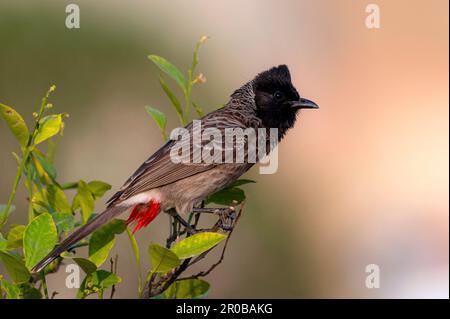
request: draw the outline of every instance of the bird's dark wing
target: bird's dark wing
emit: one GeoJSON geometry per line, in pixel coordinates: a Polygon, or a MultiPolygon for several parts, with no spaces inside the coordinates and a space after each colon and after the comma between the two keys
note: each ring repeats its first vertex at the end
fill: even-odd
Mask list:
{"type": "MultiPolygon", "coordinates": [[[[107,203],[109,207],[140,193],[159,187],[173,183],[177,181],[211,169],[221,164],[213,163],[205,163],[200,161],[197,164],[193,159],[188,163],[175,163],[171,158],[170,152],[175,143],[188,143],[192,148],[192,140],[185,142],[170,140],[145,161],[124,184],[119,191],[110,198],[107,203]]],[[[224,109],[220,109],[205,116],[201,121],[202,131],[209,127],[213,127],[223,131],[228,127],[244,127],[244,123],[238,119],[225,112],[224,109]]],[[[192,123],[185,127],[193,135],[193,126],[192,123]]]]}
{"type": "Polygon", "coordinates": [[[119,191],[112,196],[107,203],[109,207],[140,193],[175,182],[179,180],[208,170],[214,167],[214,164],[190,163],[174,163],[170,156],[170,151],[175,142],[176,141],[170,140],[143,163],[141,165],[130,177],[124,184],[119,191]]]}

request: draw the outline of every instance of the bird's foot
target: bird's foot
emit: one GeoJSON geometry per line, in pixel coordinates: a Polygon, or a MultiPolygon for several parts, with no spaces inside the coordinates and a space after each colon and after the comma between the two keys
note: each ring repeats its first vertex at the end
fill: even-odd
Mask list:
{"type": "Polygon", "coordinates": [[[171,216],[177,221],[185,228],[188,233],[192,235],[198,232],[198,230],[193,227],[189,222],[184,219],[174,210],[170,210],[166,212],[171,216]]]}
{"type": "MultiPolygon", "coordinates": [[[[236,215],[235,208],[233,207],[227,207],[225,208],[194,208],[193,211],[195,213],[208,213],[218,215],[219,217],[218,227],[223,230],[226,231],[230,231],[233,229],[235,218],[236,220],[236,215]]],[[[201,230],[204,231],[206,230],[201,230]]]]}

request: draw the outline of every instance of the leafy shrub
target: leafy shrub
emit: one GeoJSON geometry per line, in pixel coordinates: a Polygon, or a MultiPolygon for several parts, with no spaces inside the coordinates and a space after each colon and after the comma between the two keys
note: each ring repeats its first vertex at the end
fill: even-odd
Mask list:
{"type": "MultiPolygon", "coordinates": [[[[112,187],[107,182],[97,180],[60,183],[54,163],[57,141],[61,138],[67,113],[49,114],[53,106],[48,100],[56,88],[52,85],[43,98],[38,112],[33,113],[34,121],[32,129],[28,128],[22,116],[11,107],[0,103],[0,115],[20,145],[21,154],[12,153],[18,162],[17,170],[8,201],[0,206],[0,260],[8,275],[0,275],[0,298],[50,298],[46,283],[46,275],[59,271],[62,262],[75,263],[86,273],[77,294],[77,298],[84,298],[94,293],[102,299],[106,290],[111,289],[111,299],[117,285],[123,281],[117,273],[117,257],[110,260],[111,266],[109,270],[103,269],[118,236],[126,231],[130,240],[138,270],[138,296],[160,298],[198,298],[206,295],[210,287],[209,283],[199,278],[206,275],[216,267],[223,258],[226,244],[223,249],[221,259],[204,272],[184,278],[179,278],[192,264],[203,258],[224,239],[227,243],[231,232],[219,231],[219,222],[214,225],[213,231],[201,232],[191,235],[176,220],[171,219],[172,229],[165,246],[150,242],[148,250],[152,265],[144,279],[141,273],[140,250],[133,234],[124,220],[115,219],[97,230],[87,239],[82,240],[37,274],[32,274],[30,270],[75,228],[86,223],[96,215],[94,211],[95,203],[112,187]],[[10,216],[15,210],[14,202],[16,192],[21,180],[28,193],[28,223],[24,225],[10,225],[6,231],[5,226],[10,216]],[[73,249],[87,245],[88,254],[87,258],[78,256],[73,249]],[[46,152],[41,150],[46,143],[46,152]],[[69,193],[73,193],[71,202],[69,193]]],[[[149,59],[165,74],[175,81],[182,93],[184,100],[183,105],[161,75],[159,81],[178,116],[181,125],[187,125],[192,107],[198,116],[204,115],[201,107],[191,99],[193,86],[206,82],[202,73],[194,77],[195,70],[198,63],[198,50],[207,38],[203,36],[196,44],[192,63],[185,77],[181,71],[166,59],[156,55],[150,55],[149,59]]],[[[240,204],[245,200],[245,194],[239,186],[253,181],[241,180],[209,197],[207,202],[227,206],[240,204]]],[[[148,106],[144,107],[160,129],[162,137],[166,140],[166,115],[155,107],[148,106]]],[[[195,218],[194,227],[201,216],[190,214],[189,223],[195,218]]]]}

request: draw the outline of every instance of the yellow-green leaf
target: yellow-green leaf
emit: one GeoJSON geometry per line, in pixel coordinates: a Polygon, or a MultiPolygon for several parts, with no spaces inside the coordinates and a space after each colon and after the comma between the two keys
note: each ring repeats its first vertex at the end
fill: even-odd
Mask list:
{"type": "Polygon", "coordinates": [[[7,236],[8,245],[7,243],[7,249],[15,249],[23,246],[23,235],[26,228],[26,226],[24,225],[15,225],[11,226],[7,236]]]}
{"type": "MultiPolygon", "coordinates": [[[[20,289],[18,285],[13,284],[5,280],[0,280],[0,284],[3,291],[4,290],[6,295],[6,299],[20,299],[21,297],[20,289]]],[[[1,289],[0,291],[0,295],[2,293],[1,289]]]]}
{"type": "Polygon", "coordinates": [[[6,251],[7,247],[7,241],[0,232],[0,251],[6,251]]]}
{"type": "Polygon", "coordinates": [[[105,193],[106,192],[111,189],[111,185],[107,183],[100,181],[95,180],[88,183],[88,187],[91,192],[94,196],[96,198],[98,198],[102,197],[105,193]]]}
{"type": "Polygon", "coordinates": [[[161,76],[159,80],[160,82],[160,84],[166,94],[172,103],[180,119],[184,118],[183,117],[183,110],[181,104],[175,95],[170,89],[167,84],[161,76]]]}
{"type": "Polygon", "coordinates": [[[50,204],[54,211],[63,213],[67,213],[72,214],[72,210],[67,198],[64,192],[57,186],[53,184],[47,186],[47,190],[46,194],[49,205],[50,204]]]}
{"type": "Polygon", "coordinates": [[[57,229],[52,217],[49,213],[45,213],[34,218],[24,231],[23,243],[25,259],[25,264],[28,269],[31,269],[52,250],[57,242],[57,229]]]}
{"type": "Polygon", "coordinates": [[[189,299],[200,298],[206,295],[210,287],[209,283],[201,279],[190,279],[188,280],[182,280],[177,282],[176,297],[178,299],[189,299]]]}
{"type": "Polygon", "coordinates": [[[152,272],[159,273],[165,273],[176,267],[180,265],[181,261],[175,253],[170,250],[163,247],[155,243],[149,245],[148,251],[151,259],[152,267],[152,272]]]}
{"type": "Polygon", "coordinates": [[[215,246],[219,243],[226,238],[226,235],[220,233],[210,232],[202,232],[193,235],[182,240],[176,243],[171,249],[177,256],[181,259],[189,258],[200,254],[210,249],[215,246]]]}
{"type": "Polygon", "coordinates": [[[76,210],[77,208],[81,208],[82,216],[82,221],[84,225],[87,222],[93,211],[95,206],[95,203],[93,195],[90,190],[88,186],[84,181],[80,180],[78,183],[78,188],[77,193],[73,199],[72,206],[73,210],[76,210]]]}
{"type": "Polygon", "coordinates": [[[73,258],[73,259],[87,275],[88,275],[96,271],[97,269],[97,265],[96,265],[91,261],[89,259],[81,258],[73,258]]]}
{"type": "Polygon", "coordinates": [[[34,165],[36,171],[38,175],[40,180],[42,183],[47,185],[52,183],[52,181],[50,177],[46,171],[45,170],[42,164],[36,157],[32,152],[31,154],[31,158],[34,165]]]}
{"type": "Polygon", "coordinates": [[[160,299],[195,299],[204,297],[208,292],[210,288],[210,284],[204,280],[200,279],[188,279],[184,280],[178,280],[174,283],[166,290],[156,298],[160,299]]]}
{"type": "Polygon", "coordinates": [[[21,146],[24,147],[27,145],[29,137],[29,131],[27,126],[21,115],[11,107],[0,103],[0,115],[4,120],[18,141],[21,146]]]}
{"type": "Polygon", "coordinates": [[[30,274],[28,270],[25,266],[22,260],[15,256],[5,252],[0,251],[0,261],[2,262],[11,278],[15,283],[19,283],[28,281],[30,277],[30,274]]]}
{"type": "Polygon", "coordinates": [[[32,154],[38,159],[42,166],[45,171],[48,175],[54,182],[55,178],[56,180],[57,174],[56,170],[52,163],[50,163],[47,159],[41,152],[36,149],[35,149],[32,154]]]}
{"type": "Polygon", "coordinates": [[[235,203],[238,204],[245,200],[245,194],[243,190],[237,187],[227,187],[211,195],[206,199],[205,203],[207,204],[211,203],[215,203],[220,205],[231,206],[235,204],[235,203]]]}
{"type": "Polygon", "coordinates": [[[104,270],[100,269],[86,276],[81,285],[77,293],[76,298],[78,299],[82,299],[93,293],[97,293],[101,295],[103,294],[104,289],[108,288],[112,286],[121,282],[121,278],[115,274],[104,270]]]}
{"type": "Polygon", "coordinates": [[[34,140],[34,144],[38,144],[55,135],[59,132],[62,126],[62,115],[60,114],[55,114],[44,117],[41,121],[40,121],[38,130],[34,140]]]}
{"type": "Polygon", "coordinates": [[[181,71],[175,66],[167,60],[165,58],[155,55],[149,55],[148,58],[164,72],[177,82],[178,85],[184,90],[186,90],[186,81],[181,71]]]}
{"type": "Polygon", "coordinates": [[[162,112],[157,109],[150,106],[145,106],[147,113],[149,113],[154,120],[162,131],[165,130],[167,121],[166,115],[162,112]]]}
{"type": "Polygon", "coordinates": [[[150,106],[145,106],[145,109],[150,116],[151,116],[158,126],[162,134],[164,139],[167,139],[165,138],[166,134],[165,131],[167,120],[166,115],[162,112],[157,109],[150,106]]]}
{"type": "Polygon", "coordinates": [[[118,219],[115,219],[103,226],[93,233],[89,241],[89,260],[95,264],[98,267],[104,263],[108,257],[110,251],[114,245],[115,241],[115,235],[121,233],[126,230],[126,221],[118,219]]]}
{"type": "Polygon", "coordinates": [[[68,212],[60,212],[58,211],[52,214],[58,231],[58,233],[67,233],[71,231],[75,226],[77,221],[76,221],[75,217],[72,213],[68,212]]]}

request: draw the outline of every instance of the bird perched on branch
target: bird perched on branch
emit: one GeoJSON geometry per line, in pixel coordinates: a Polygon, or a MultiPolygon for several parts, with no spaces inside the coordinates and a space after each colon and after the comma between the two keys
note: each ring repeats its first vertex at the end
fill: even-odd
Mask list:
{"type": "MultiPolygon", "coordinates": [[[[34,273],[39,271],[80,240],[128,209],[132,209],[127,222],[135,224],[134,231],[149,224],[161,211],[176,211],[175,217],[189,230],[191,226],[180,216],[192,212],[216,212],[222,209],[195,207],[205,198],[230,184],[251,168],[255,164],[248,161],[241,163],[222,163],[198,161],[186,162],[175,162],[171,157],[171,151],[178,141],[170,140],[147,159],[114,195],[108,202],[106,210],[75,231],[33,268],[34,273]]],[[[228,128],[254,129],[263,128],[274,128],[278,130],[277,143],[281,140],[289,129],[293,127],[300,109],[305,108],[319,108],[314,102],[300,97],[292,83],[287,65],[279,65],[259,74],[234,92],[229,101],[224,107],[208,114],[201,119],[202,130],[213,128],[222,132],[228,128]]],[[[192,133],[193,124],[186,125],[187,131],[192,133]]]]}

